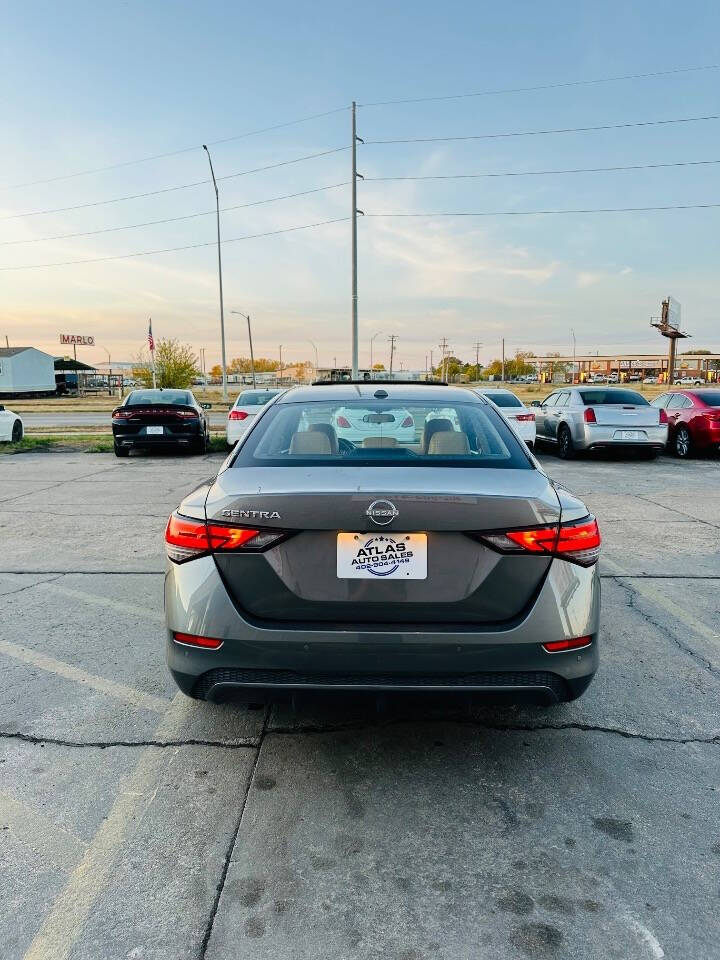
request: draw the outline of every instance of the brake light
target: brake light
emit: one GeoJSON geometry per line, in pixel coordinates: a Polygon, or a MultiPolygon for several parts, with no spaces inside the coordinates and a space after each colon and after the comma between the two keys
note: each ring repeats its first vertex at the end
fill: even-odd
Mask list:
{"type": "Polygon", "coordinates": [[[112,420],[128,419],[133,414],[129,411],[124,409],[118,409],[112,412],[112,420]]]}
{"type": "Polygon", "coordinates": [[[225,552],[239,549],[262,550],[287,536],[286,531],[262,530],[212,523],[185,517],[174,512],[169,518],[165,534],[166,553],[169,558],[178,564],[212,552],[225,552]]]}
{"type": "Polygon", "coordinates": [[[481,541],[503,553],[532,553],[550,554],[583,566],[590,566],[597,562],[600,553],[601,537],[595,517],[589,517],[581,521],[552,526],[509,531],[505,533],[482,534],[478,536],[481,541]]]}
{"type": "Polygon", "coordinates": [[[668,424],[668,418],[667,413],[665,409],[661,408],[659,412],[659,425],[668,424]]]}
{"type": "Polygon", "coordinates": [[[243,420],[249,417],[247,412],[243,410],[232,409],[229,413],[228,418],[230,420],[243,420]]]}
{"type": "Polygon", "coordinates": [[[412,417],[413,416],[408,415],[403,421],[401,425],[401,426],[406,428],[414,426],[414,421],[412,417]]]}
{"type": "Polygon", "coordinates": [[[224,640],[220,639],[178,632],[173,632],[173,637],[176,642],[181,644],[210,649],[217,649],[222,646],[224,640]]]}
{"type": "Polygon", "coordinates": [[[336,419],[337,424],[339,428],[346,429],[351,429],[351,424],[344,416],[340,415],[336,419]]]}
{"type": "Polygon", "coordinates": [[[520,414],[515,417],[516,421],[528,422],[535,421],[535,414],[531,412],[529,413],[520,414]]]}
{"type": "Polygon", "coordinates": [[[597,423],[597,421],[594,409],[591,407],[589,407],[584,410],[583,418],[586,423],[597,423]]]}
{"type": "Polygon", "coordinates": [[[553,653],[579,649],[589,646],[592,642],[592,636],[585,636],[583,637],[551,641],[542,644],[544,650],[549,653],[553,653]]]}
{"type": "Polygon", "coordinates": [[[196,411],[192,410],[179,410],[175,411],[175,415],[181,418],[193,418],[197,419],[199,415],[196,411]]]}

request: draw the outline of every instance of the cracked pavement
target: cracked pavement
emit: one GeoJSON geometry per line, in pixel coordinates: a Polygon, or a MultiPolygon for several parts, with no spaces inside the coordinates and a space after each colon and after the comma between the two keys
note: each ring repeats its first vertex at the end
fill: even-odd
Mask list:
{"type": "Polygon", "coordinates": [[[6,960],[291,958],[295,960],[594,958],[715,958],[720,929],[716,906],[720,879],[720,612],[720,461],[544,460],[550,474],[583,498],[598,516],[604,536],[602,669],[582,700],[555,708],[447,703],[432,697],[391,699],[379,706],[352,695],[264,709],[194,703],[176,692],[164,668],[162,612],[162,533],[168,513],[189,488],[215,471],[221,457],[137,457],[51,453],[0,458],[0,841],[2,849],[0,940],[6,960]]]}

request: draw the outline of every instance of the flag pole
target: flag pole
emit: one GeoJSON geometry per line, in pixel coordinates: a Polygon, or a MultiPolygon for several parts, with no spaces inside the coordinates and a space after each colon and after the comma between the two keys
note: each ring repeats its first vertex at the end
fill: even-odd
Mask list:
{"type": "Polygon", "coordinates": [[[151,354],[152,364],[153,389],[157,389],[156,378],[155,350],[154,339],[152,332],[152,322],[150,317],[149,320],[149,324],[148,341],[151,354]]]}

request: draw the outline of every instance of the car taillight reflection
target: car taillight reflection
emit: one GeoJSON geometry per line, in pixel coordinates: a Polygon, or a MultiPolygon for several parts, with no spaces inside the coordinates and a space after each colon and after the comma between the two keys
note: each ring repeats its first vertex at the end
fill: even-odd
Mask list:
{"type": "Polygon", "coordinates": [[[415,424],[412,416],[408,415],[403,421],[401,425],[404,428],[411,427],[415,424]]]}
{"type": "Polygon", "coordinates": [[[535,414],[531,412],[529,413],[520,414],[515,417],[516,421],[527,422],[531,422],[535,420],[535,414]]]}
{"type": "Polygon", "coordinates": [[[351,429],[351,424],[344,416],[340,415],[336,419],[337,424],[339,428],[346,429],[351,429]]]}

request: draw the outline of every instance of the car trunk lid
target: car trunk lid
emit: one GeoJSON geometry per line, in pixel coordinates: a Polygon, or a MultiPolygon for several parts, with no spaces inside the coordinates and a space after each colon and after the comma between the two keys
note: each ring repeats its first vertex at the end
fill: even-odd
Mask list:
{"type": "Polygon", "coordinates": [[[243,614],[257,620],[299,624],[341,624],[504,623],[518,616],[536,594],[552,561],[546,555],[502,555],[467,534],[557,524],[560,518],[559,498],[545,476],[539,471],[498,469],[451,469],[442,471],[443,493],[437,493],[439,477],[435,469],[378,467],[359,472],[350,468],[232,468],[222,473],[210,491],[206,505],[207,520],[288,531],[291,535],[263,553],[216,553],[215,560],[230,595],[243,614]],[[382,543],[402,539],[402,534],[426,534],[427,575],[420,579],[353,579],[338,575],[338,533],[383,537],[382,543]],[[377,525],[368,514],[369,507],[377,500],[389,502],[397,513],[389,522],[377,525]]]}

